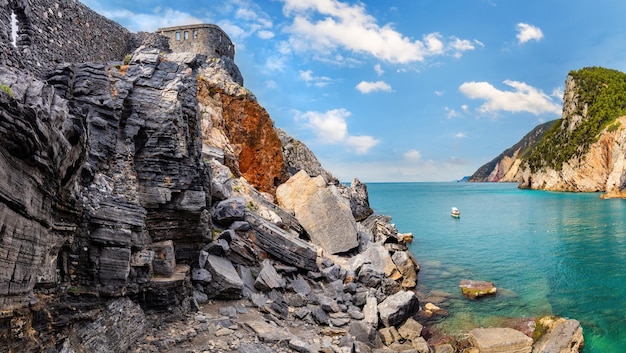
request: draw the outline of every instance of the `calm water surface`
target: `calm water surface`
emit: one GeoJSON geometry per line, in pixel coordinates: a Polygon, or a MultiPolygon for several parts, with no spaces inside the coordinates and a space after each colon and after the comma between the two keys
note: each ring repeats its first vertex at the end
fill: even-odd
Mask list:
{"type": "Polygon", "coordinates": [[[367,183],[370,203],[377,213],[390,215],[400,232],[413,232],[414,240],[410,247],[420,264],[419,285],[423,291],[444,291],[452,296],[445,305],[451,314],[440,324],[446,331],[459,332],[478,326],[495,326],[502,317],[533,317],[543,315],[555,315],[578,319],[583,326],[585,338],[585,353],[611,353],[626,352],[626,200],[601,200],[598,194],[560,193],[517,189],[517,184],[485,183],[367,183]],[[473,301],[462,298],[457,283],[464,278],[493,281],[499,289],[496,296],[473,301]],[[461,209],[461,219],[455,219],[449,215],[452,205],[461,209]]]}

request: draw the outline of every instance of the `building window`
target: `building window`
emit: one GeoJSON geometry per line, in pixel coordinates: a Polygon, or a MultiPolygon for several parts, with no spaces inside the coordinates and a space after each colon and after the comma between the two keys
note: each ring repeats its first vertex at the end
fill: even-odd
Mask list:
{"type": "Polygon", "coordinates": [[[180,32],[176,32],[175,35],[175,40],[179,41],[181,39],[181,35],[180,32]]]}
{"type": "Polygon", "coordinates": [[[184,31],[184,40],[188,40],[189,38],[189,33],[188,31],[184,31]]]}
{"type": "Polygon", "coordinates": [[[193,30],[193,39],[197,39],[198,37],[198,30],[193,30]]]}

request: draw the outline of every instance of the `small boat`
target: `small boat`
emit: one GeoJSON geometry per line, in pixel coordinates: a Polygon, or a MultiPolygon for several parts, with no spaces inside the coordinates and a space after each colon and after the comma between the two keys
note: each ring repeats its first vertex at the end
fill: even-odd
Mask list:
{"type": "Polygon", "coordinates": [[[457,207],[452,207],[451,210],[451,216],[455,218],[459,218],[460,216],[460,212],[457,207]]]}

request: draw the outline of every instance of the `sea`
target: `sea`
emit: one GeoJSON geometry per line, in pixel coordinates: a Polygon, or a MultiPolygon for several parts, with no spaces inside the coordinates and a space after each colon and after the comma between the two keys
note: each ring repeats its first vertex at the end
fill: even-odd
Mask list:
{"type": "Polygon", "coordinates": [[[584,353],[626,353],[626,199],[601,199],[599,193],[569,193],[519,189],[515,183],[474,183],[452,182],[447,183],[367,183],[370,204],[376,213],[388,215],[401,233],[412,233],[414,238],[408,247],[420,264],[417,289],[425,293],[447,298],[442,305],[450,314],[436,324],[441,330],[458,335],[477,327],[495,327],[507,318],[532,318],[551,314],[581,321],[585,340],[584,353]],[[499,292],[494,296],[471,300],[462,297],[458,283],[463,279],[493,281],[499,292]],[[450,216],[451,207],[458,207],[462,215],[457,219],[450,216]]]}

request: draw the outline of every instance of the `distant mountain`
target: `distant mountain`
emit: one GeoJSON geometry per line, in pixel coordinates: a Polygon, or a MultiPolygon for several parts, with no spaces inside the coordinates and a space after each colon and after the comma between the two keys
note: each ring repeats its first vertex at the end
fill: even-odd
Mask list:
{"type": "Polygon", "coordinates": [[[476,171],[469,181],[487,181],[518,182],[522,188],[580,192],[606,192],[607,197],[626,197],[626,148],[626,91],[626,74],[616,70],[597,67],[590,67],[570,72],[566,80],[562,118],[557,120],[540,125],[534,129],[519,142],[476,171]]]}

